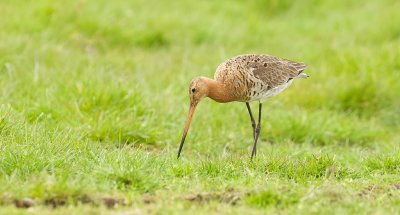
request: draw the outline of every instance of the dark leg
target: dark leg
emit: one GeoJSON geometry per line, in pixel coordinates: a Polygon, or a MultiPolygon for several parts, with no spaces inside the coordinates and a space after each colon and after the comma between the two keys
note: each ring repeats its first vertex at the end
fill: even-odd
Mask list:
{"type": "Polygon", "coordinates": [[[258,123],[255,129],[255,133],[254,142],[253,148],[251,156],[251,160],[256,154],[256,147],[258,138],[260,133],[261,125],[261,119],[262,107],[262,103],[260,103],[259,106],[259,110],[258,123]]]}
{"type": "Polygon", "coordinates": [[[253,116],[252,113],[250,106],[248,102],[246,102],[246,104],[251,120],[251,122],[253,130],[253,139],[255,138],[255,134],[256,124],[253,116]]]}

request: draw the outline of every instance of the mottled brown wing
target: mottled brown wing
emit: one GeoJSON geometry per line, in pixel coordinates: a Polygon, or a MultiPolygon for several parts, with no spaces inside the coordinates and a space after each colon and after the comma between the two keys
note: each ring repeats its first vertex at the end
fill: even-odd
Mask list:
{"type": "Polygon", "coordinates": [[[303,63],[294,62],[277,58],[273,59],[270,58],[264,59],[261,58],[260,61],[254,61],[248,64],[249,68],[253,73],[255,77],[259,79],[265,84],[272,88],[276,87],[283,84],[296,77],[305,69],[307,65],[303,63]]]}

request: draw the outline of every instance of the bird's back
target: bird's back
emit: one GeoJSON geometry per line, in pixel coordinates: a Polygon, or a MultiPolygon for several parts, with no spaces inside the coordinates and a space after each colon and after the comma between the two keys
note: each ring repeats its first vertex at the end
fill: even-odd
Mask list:
{"type": "Polygon", "coordinates": [[[308,66],[304,63],[300,63],[272,56],[268,55],[246,54],[248,55],[240,55],[227,60],[220,65],[219,65],[215,74],[214,79],[224,84],[224,86],[234,94],[238,101],[243,101],[260,100],[275,95],[280,92],[291,84],[293,78],[307,76],[301,72],[308,66]]]}

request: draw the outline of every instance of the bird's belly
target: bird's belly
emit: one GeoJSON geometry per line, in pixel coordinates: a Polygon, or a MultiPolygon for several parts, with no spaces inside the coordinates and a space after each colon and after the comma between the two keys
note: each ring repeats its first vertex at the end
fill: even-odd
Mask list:
{"type": "Polygon", "coordinates": [[[263,100],[276,95],[278,94],[288,87],[292,82],[292,80],[289,80],[291,81],[284,83],[286,84],[279,85],[276,87],[270,89],[266,88],[263,87],[258,89],[254,89],[254,91],[252,91],[252,93],[250,97],[250,101],[261,100],[263,100]]]}

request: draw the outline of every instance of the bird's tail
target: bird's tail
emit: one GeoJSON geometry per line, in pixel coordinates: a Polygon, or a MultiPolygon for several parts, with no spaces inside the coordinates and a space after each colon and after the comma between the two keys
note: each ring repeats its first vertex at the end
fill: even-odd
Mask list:
{"type": "Polygon", "coordinates": [[[301,78],[307,78],[310,76],[305,73],[302,72],[296,77],[301,78]]]}

